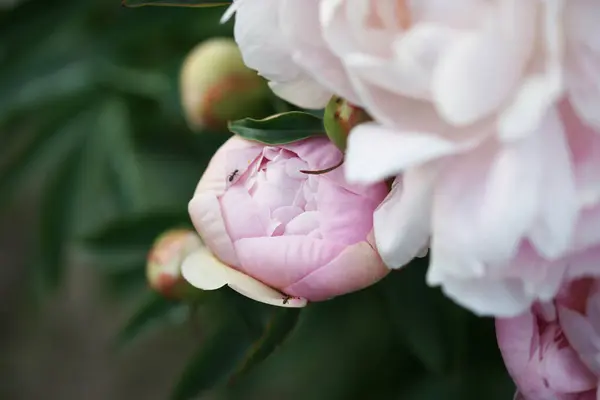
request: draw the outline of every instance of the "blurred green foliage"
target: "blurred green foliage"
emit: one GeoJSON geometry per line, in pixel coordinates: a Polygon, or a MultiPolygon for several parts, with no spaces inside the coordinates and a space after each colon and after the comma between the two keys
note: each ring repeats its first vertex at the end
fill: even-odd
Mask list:
{"type": "MultiPolygon", "coordinates": [[[[453,304],[436,289],[425,287],[424,276],[427,260],[419,260],[367,290],[299,310],[278,309],[253,302],[225,289],[207,295],[194,305],[163,300],[147,290],[145,276],[146,255],[155,238],[167,229],[190,225],[186,206],[211,155],[228,136],[224,131],[193,134],[185,123],[179,102],[178,71],[188,51],[207,37],[231,35],[231,24],[218,24],[223,8],[123,8],[117,0],[29,0],[0,14],[0,201],[9,201],[32,185],[40,186],[39,244],[32,252],[31,280],[44,292],[60,286],[72,253],[84,253],[104,275],[112,294],[141,297],[139,309],[115,340],[122,347],[134,339],[143,340],[143,333],[173,323],[202,323],[197,349],[190,349],[190,361],[173,390],[173,400],[197,398],[209,390],[218,399],[330,400],[363,399],[449,400],[510,399],[514,390],[500,359],[491,320],[477,318],[453,304]]],[[[290,106],[274,98],[271,113],[294,110],[290,106]]]]}

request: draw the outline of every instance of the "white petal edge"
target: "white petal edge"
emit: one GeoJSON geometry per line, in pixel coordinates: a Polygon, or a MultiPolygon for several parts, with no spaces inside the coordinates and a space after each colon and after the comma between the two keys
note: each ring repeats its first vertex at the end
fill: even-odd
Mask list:
{"type": "Polygon", "coordinates": [[[344,166],[346,179],[351,183],[372,183],[398,174],[410,167],[425,163],[434,159],[455,153],[471,145],[466,143],[459,144],[445,140],[433,134],[414,132],[398,131],[373,123],[365,123],[354,128],[349,135],[345,162],[344,166]]]}
{"type": "Polygon", "coordinates": [[[204,290],[215,290],[227,285],[232,289],[245,296],[253,300],[267,304],[287,308],[301,308],[306,306],[308,302],[305,298],[291,297],[287,296],[255,279],[228,266],[215,258],[207,248],[203,248],[191,254],[184,261],[181,268],[182,275],[186,281],[196,288],[204,290]]]}
{"type": "Polygon", "coordinates": [[[392,190],[374,213],[374,231],[377,247],[382,259],[389,268],[395,269],[404,266],[415,257],[427,255],[429,238],[431,232],[430,223],[431,205],[435,180],[435,173],[432,169],[416,168],[408,171],[402,178],[402,182],[394,186],[392,190]]]}

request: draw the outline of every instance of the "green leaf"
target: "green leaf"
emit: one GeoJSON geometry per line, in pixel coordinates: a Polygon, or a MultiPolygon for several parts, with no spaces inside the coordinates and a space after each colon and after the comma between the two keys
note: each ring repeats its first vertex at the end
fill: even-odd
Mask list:
{"type": "Polygon", "coordinates": [[[232,1],[214,0],[122,0],[122,4],[127,7],[157,6],[164,6],[187,7],[206,7],[223,6],[232,4],[232,1]]]}
{"type": "MultiPolygon", "coordinates": [[[[61,281],[68,261],[67,256],[67,250],[72,226],[73,206],[78,187],[75,180],[80,171],[80,166],[83,160],[85,152],[85,140],[80,140],[61,163],[53,176],[47,180],[42,200],[40,220],[40,253],[42,285],[53,290],[61,281]]],[[[82,138],[80,132],[85,133],[85,123],[88,119],[86,114],[72,123],[67,130],[72,130],[82,138]]]]}
{"type": "Polygon", "coordinates": [[[326,135],[325,133],[322,120],[316,116],[309,113],[297,111],[293,111],[275,115],[259,120],[248,118],[240,120],[229,122],[229,130],[245,139],[255,141],[269,145],[279,145],[286,144],[302,140],[310,137],[326,135]]]}
{"type": "Polygon", "coordinates": [[[3,128],[12,133],[12,137],[7,137],[2,152],[3,159],[0,163],[0,204],[11,200],[12,196],[22,185],[36,179],[41,173],[46,173],[55,166],[58,160],[63,159],[82,137],[83,123],[76,128],[72,127],[80,122],[85,99],[81,96],[65,101],[55,103],[56,109],[48,110],[38,113],[35,120],[30,119],[18,121],[14,125],[3,128]]]}
{"type": "Polygon", "coordinates": [[[171,395],[171,400],[189,400],[206,391],[226,382],[252,345],[252,338],[244,328],[239,319],[229,317],[202,343],[201,347],[185,368],[171,395]]]}
{"type": "Polygon", "coordinates": [[[395,326],[395,334],[432,373],[441,374],[449,369],[454,358],[459,356],[455,352],[455,342],[451,331],[457,331],[464,332],[466,312],[444,297],[440,290],[428,287],[425,281],[425,273],[427,266],[427,259],[418,259],[399,271],[395,271],[388,275],[380,285],[383,294],[387,301],[389,315],[395,326]]]}
{"type": "Polygon", "coordinates": [[[186,320],[189,309],[187,305],[169,301],[155,293],[151,292],[146,297],[138,309],[127,322],[121,330],[116,339],[115,344],[119,349],[141,336],[157,329],[167,324],[174,323],[180,323],[186,320]]]}
{"type": "Polygon", "coordinates": [[[104,139],[102,144],[115,190],[124,211],[135,211],[145,204],[144,193],[144,183],[142,179],[141,170],[137,157],[132,139],[133,135],[129,112],[125,103],[117,98],[113,98],[106,103],[101,111],[96,131],[98,136],[104,139]]]}
{"type": "Polygon", "coordinates": [[[246,356],[244,361],[231,379],[232,383],[240,376],[244,374],[264,360],[276,350],[276,348],[282,344],[296,325],[300,314],[301,310],[297,309],[279,309],[274,312],[273,318],[269,321],[262,337],[257,341],[246,356]]]}
{"type": "Polygon", "coordinates": [[[389,371],[394,373],[394,381],[404,374],[404,370],[416,366],[407,362],[407,353],[394,348],[389,322],[382,308],[382,299],[370,289],[324,302],[311,304],[302,311],[297,324],[283,345],[275,352],[245,375],[240,377],[231,387],[224,390],[219,399],[263,399],[312,400],[338,400],[376,398],[368,396],[357,396],[359,390],[368,385],[377,386],[382,385],[382,378],[391,379],[389,371]]]}
{"type": "Polygon", "coordinates": [[[109,223],[102,229],[84,239],[85,244],[95,250],[108,250],[112,251],[139,248],[149,248],[156,238],[165,231],[169,229],[181,227],[191,227],[189,215],[186,210],[180,210],[168,211],[163,210],[134,214],[130,214],[109,223]]]}

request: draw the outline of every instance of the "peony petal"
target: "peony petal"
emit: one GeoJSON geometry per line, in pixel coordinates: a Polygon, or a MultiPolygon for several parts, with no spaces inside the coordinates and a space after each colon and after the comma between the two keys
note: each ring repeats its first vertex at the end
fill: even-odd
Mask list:
{"type": "Polygon", "coordinates": [[[227,284],[234,290],[252,299],[264,303],[284,307],[291,307],[293,308],[304,307],[307,303],[306,299],[296,297],[291,298],[267,286],[253,278],[237,271],[217,260],[210,252],[207,248],[203,248],[189,255],[184,261],[181,268],[182,274],[185,280],[195,287],[204,290],[215,290],[221,288],[227,284]]]}
{"type": "Polygon", "coordinates": [[[211,191],[203,193],[197,193],[188,205],[189,212],[194,225],[207,247],[211,249],[220,260],[229,265],[240,265],[232,242],[226,229],[220,205],[216,196],[210,192],[211,191]]]}
{"type": "Polygon", "coordinates": [[[524,63],[519,57],[518,51],[511,41],[504,40],[497,32],[488,32],[484,34],[480,33],[465,34],[461,40],[454,41],[447,49],[435,70],[433,76],[433,96],[436,108],[443,118],[452,124],[461,126],[471,124],[492,114],[504,103],[515,88],[521,73],[521,69],[524,63]]]}
{"type": "Polygon", "coordinates": [[[489,173],[486,179],[484,196],[480,208],[471,210],[474,215],[479,214],[480,229],[479,233],[485,240],[485,245],[492,260],[501,262],[509,260],[515,253],[522,239],[531,227],[536,217],[540,201],[541,182],[543,174],[542,161],[539,148],[543,139],[541,131],[540,134],[531,136],[517,143],[505,145],[499,148],[493,158],[489,173]]]}
{"type": "Polygon", "coordinates": [[[197,193],[210,191],[218,195],[223,193],[228,185],[228,177],[237,169],[238,171],[236,175],[238,177],[245,173],[250,164],[255,161],[261,153],[262,147],[259,145],[250,141],[242,139],[237,136],[231,138],[216,151],[205,171],[195,191],[197,193]]]}
{"type": "Polygon", "coordinates": [[[597,113],[600,106],[600,46],[598,39],[600,32],[598,21],[598,15],[600,15],[600,4],[593,0],[579,0],[570,2],[565,8],[564,18],[565,34],[567,39],[568,51],[566,60],[567,68],[567,81],[571,99],[580,117],[600,130],[600,118],[597,113]]]}
{"type": "Polygon", "coordinates": [[[214,257],[207,248],[201,248],[188,256],[182,264],[181,271],[183,278],[194,287],[204,290],[215,290],[224,286],[228,283],[227,266],[214,257]]]}
{"type": "Polygon", "coordinates": [[[527,387],[527,382],[522,380],[527,376],[528,365],[532,356],[537,350],[533,345],[538,338],[539,332],[535,316],[529,310],[521,315],[510,318],[497,318],[495,322],[496,330],[496,335],[499,347],[507,369],[509,373],[519,386],[527,387]]]}
{"type": "Polygon", "coordinates": [[[520,138],[535,131],[551,106],[557,102],[564,90],[562,63],[564,52],[561,28],[563,15],[563,0],[552,0],[543,2],[543,25],[544,32],[542,36],[544,40],[542,54],[534,54],[534,59],[527,78],[520,86],[511,104],[501,115],[498,122],[498,136],[503,140],[508,141],[520,138]]]}
{"type": "Polygon", "coordinates": [[[542,121],[538,135],[543,138],[537,150],[544,156],[544,178],[538,181],[542,186],[537,219],[530,232],[529,238],[541,255],[549,259],[555,259],[560,257],[570,250],[572,236],[579,212],[577,191],[576,191],[574,175],[568,147],[562,126],[555,111],[550,111],[547,117],[542,121]]]}
{"type": "Polygon", "coordinates": [[[571,103],[567,101],[563,101],[559,107],[561,117],[569,144],[570,151],[574,165],[574,171],[579,197],[579,204],[583,207],[595,206],[600,200],[600,174],[597,173],[600,169],[600,135],[593,128],[582,121],[574,111],[571,103]]]}
{"type": "Polygon", "coordinates": [[[274,93],[281,98],[300,107],[310,109],[321,109],[325,107],[332,96],[331,92],[323,88],[309,77],[303,75],[293,80],[277,82],[273,81],[269,82],[269,86],[274,93]]]}
{"type": "Polygon", "coordinates": [[[583,315],[564,307],[559,307],[559,316],[563,330],[571,345],[577,352],[581,360],[593,371],[597,374],[600,374],[600,348],[597,346],[600,345],[600,338],[590,323],[583,315]]]}
{"type": "Polygon", "coordinates": [[[400,132],[372,123],[366,123],[355,127],[349,135],[345,166],[346,177],[350,182],[363,183],[376,182],[388,177],[394,176],[413,166],[445,156],[462,150],[461,146],[432,134],[417,132],[400,132]]]}
{"type": "Polygon", "coordinates": [[[264,205],[252,199],[245,188],[238,185],[230,188],[220,197],[221,210],[227,231],[232,242],[243,238],[267,236],[269,235],[271,221],[269,209],[264,205]]]}
{"type": "Polygon", "coordinates": [[[316,195],[316,200],[320,214],[319,227],[324,238],[349,245],[362,241],[373,228],[373,211],[383,198],[383,196],[376,201],[357,194],[347,192],[345,188],[337,185],[337,182],[332,182],[327,179],[320,179],[316,195]]]}
{"type": "Polygon", "coordinates": [[[515,279],[496,280],[492,279],[457,279],[451,276],[446,276],[443,280],[442,290],[446,295],[458,304],[468,309],[479,316],[487,316],[510,317],[517,315],[525,311],[534,301],[535,297],[524,290],[522,283],[515,279]]]}
{"type": "Polygon", "coordinates": [[[307,305],[307,301],[305,298],[297,297],[290,297],[278,291],[271,288],[257,280],[232,268],[227,269],[228,286],[239,293],[249,298],[266,304],[289,308],[301,308],[307,305]]]}
{"type": "MultiPolygon", "coordinates": [[[[283,148],[294,153],[304,162],[309,165],[305,169],[312,170],[321,170],[329,168],[339,164],[343,157],[343,153],[326,137],[317,137],[284,145],[283,148]]],[[[305,179],[307,178],[306,174],[302,174],[305,179]]]]}
{"type": "Polygon", "coordinates": [[[315,301],[325,300],[340,295],[362,289],[375,283],[384,277],[389,271],[378,256],[375,250],[366,242],[361,242],[346,248],[335,258],[328,263],[309,274],[300,280],[285,288],[284,292],[305,297],[315,301]]]}
{"type": "Polygon", "coordinates": [[[287,287],[317,269],[331,261],[345,248],[344,244],[325,240],[310,238],[303,236],[280,236],[276,237],[270,237],[242,239],[236,242],[235,246],[240,262],[240,271],[250,274],[270,286],[276,288],[287,287]]]}
{"type": "MultiPolygon", "coordinates": [[[[568,277],[573,279],[581,277],[600,277],[600,245],[569,257],[569,262],[568,277]]],[[[596,229],[597,231],[597,224],[596,229]]]]}
{"type": "Polygon", "coordinates": [[[300,2],[293,0],[283,0],[280,9],[280,20],[285,21],[294,21],[294,23],[282,24],[282,32],[293,52],[292,54],[294,61],[308,72],[324,87],[328,88],[333,92],[355,104],[359,104],[359,100],[347,78],[345,70],[340,60],[332,54],[323,38],[319,18],[319,8],[320,0],[307,0],[300,2]]]}
{"type": "Polygon", "coordinates": [[[374,230],[377,243],[377,248],[386,265],[391,268],[400,268],[422,252],[424,246],[426,250],[431,231],[430,218],[436,172],[431,168],[415,168],[405,173],[403,177],[397,177],[396,181],[403,180],[396,184],[388,196],[374,213],[374,230]]]}

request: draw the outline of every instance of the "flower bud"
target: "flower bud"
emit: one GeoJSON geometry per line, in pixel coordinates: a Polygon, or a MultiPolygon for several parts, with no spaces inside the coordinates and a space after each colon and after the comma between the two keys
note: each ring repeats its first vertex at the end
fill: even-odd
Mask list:
{"type": "Polygon", "coordinates": [[[148,282],[151,288],[166,298],[178,300],[198,297],[200,292],[183,279],[181,273],[181,266],[186,257],[190,254],[203,246],[200,238],[194,231],[182,229],[180,230],[170,230],[158,237],[148,255],[146,273],[148,282]]]}
{"type": "Polygon", "coordinates": [[[265,80],[254,71],[246,67],[236,43],[232,39],[224,38],[214,38],[205,41],[198,45],[188,56],[182,68],[180,79],[181,100],[188,122],[192,128],[198,129],[207,128],[216,130],[225,128],[228,121],[256,115],[263,110],[269,95],[269,90],[265,80]]]}
{"type": "Polygon", "coordinates": [[[373,120],[365,110],[350,103],[341,97],[333,96],[325,109],[324,120],[324,124],[327,134],[330,139],[340,150],[345,151],[347,138],[352,128],[359,124],[373,120]]]}

